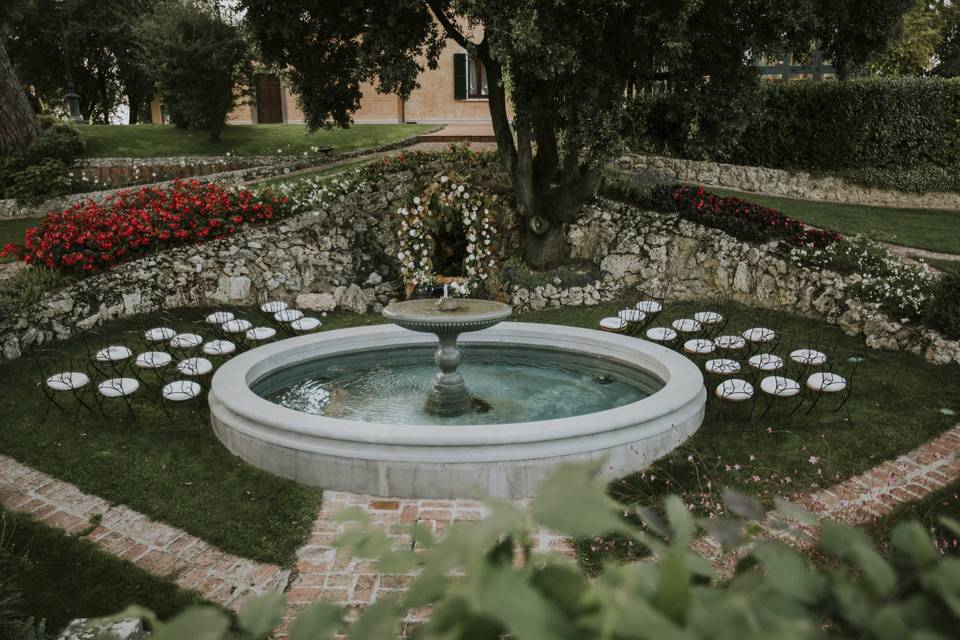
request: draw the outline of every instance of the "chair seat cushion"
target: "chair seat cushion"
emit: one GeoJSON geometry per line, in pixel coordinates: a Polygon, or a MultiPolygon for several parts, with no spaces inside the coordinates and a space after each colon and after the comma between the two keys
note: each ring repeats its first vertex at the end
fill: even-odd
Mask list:
{"type": "Polygon", "coordinates": [[[272,314],[282,311],[287,309],[289,305],[282,301],[274,300],[276,301],[269,301],[262,304],[260,308],[263,313],[272,314]]]}
{"type": "Polygon", "coordinates": [[[764,353],[752,355],[748,360],[748,364],[752,367],[761,371],[774,371],[783,368],[784,362],[782,358],[774,354],[764,353]]]}
{"type": "Polygon", "coordinates": [[[700,331],[702,328],[701,323],[693,319],[679,319],[673,321],[671,326],[677,331],[681,333],[694,333],[700,331]]]}
{"type": "Polygon", "coordinates": [[[781,376],[767,376],[761,380],[760,388],[763,392],[776,397],[794,397],[800,394],[801,390],[800,384],[795,380],[781,376]]]}
{"type": "Polygon", "coordinates": [[[321,322],[319,319],[306,316],[289,324],[296,331],[303,332],[312,331],[321,326],[321,322]]]}
{"type": "Polygon", "coordinates": [[[192,376],[201,376],[209,374],[213,371],[213,365],[211,361],[205,358],[199,357],[194,357],[183,360],[177,364],[177,371],[183,375],[192,376]]]}
{"type": "Polygon", "coordinates": [[[168,353],[160,351],[150,351],[139,354],[135,361],[135,365],[140,368],[147,369],[157,369],[165,367],[172,363],[173,359],[172,355],[168,353]]]}
{"type": "Polygon", "coordinates": [[[94,359],[99,362],[117,362],[125,360],[131,357],[133,354],[131,350],[125,346],[119,345],[114,345],[101,349],[94,354],[94,359]]]}
{"type": "Polygon", "coordinates": [[[617,332],[622,331],[627,327],[627,322],[618,317],[606,317],[601,319],[599,325],[602,330],[617,332]]]}
{"type": "Polygon", "coordinates": [[[618,312],[619,318],[628,323],[639,323],[644,321],[646,317],[645,313],[636,309],[625,309],[618,312]]]}
{"type": "Polygon", "coordinates": [[[755,343],[765,343],[774,340],[776,336],[776,332],[768,328],[760,327],[756,327],[745,330],[741,334],[745,340],[755,343]]]}
{"type": "Polygon", "coordinates": [[[847,381],[840,375],[830,372],[820,372],[810,375],[807,379],[806,384],[808,388],[814,391],[826,393],[831,393],[843,391],[847,386],[847,381]]]}
{"type": "Polygon", "coordinates": [[[56,391],[66,391],[79,389],[84,387],[90,383],[90,379],[88,375],[82,372],[62,372],[53,375],[46,379],[46,385],[50,388],[56,391]]]}
{"type": "Polygon", "coordinates": [[[677,332],[670,328],[664,327],[655,327],[647,330],[646,334],[648,339],[658,342],[669,342],[675,340],[678,336],[677,332]]]}
{"type": "Polygon", "coordinates": [[[742,401],[751,399],[754,394],[753,386],[745,380],[741,379],[729,379],[723,381],[716,387],[715,394],[718,398],[733,401],[742,401]]]}
{"type": "Polygon", "coordinates": [[[300,319],[304,317],[304,313],[297,309],[285,309],[274,313],[274,317],[277,322],[289,323],[300,319]]]}
{"type": "Polygon", "coordinates": [[[249,340],[257,341],[270,339],[276,335],[276,329],[269,327],[256,327],[247,331],[245,335],[249,340]]]}
{"type": "Polygon", "coordinates": [[[200,335],[191,333],[183,333],[175,336],[170,342],[170,346],[175,349],[190,349],[198,347],[203,343],[203,339],[200,335]]]}
{"type": "Polygon", "coordinates": [[[218,326],[235,318],[235,314],[228,311],[217,311],[206,316],[205,321],[209,324],[218,326]]]}
{"type": "Polygon", "coordinates": [[[811,349],[799,349],[791,352],[790,357],[793,361],[803,365],[824,365],[827,361],[827,356],[822,352],[811,349]]]}
{"type": "Polygon", "coordinates": [[[219,339],[217,340],[209,341],[203,345],[203,350],[204,354],[212,356],[223,356],[231,354],[236,351],[236,346],[233,342],[226,340],[219,339]]]}
{"type": "Polygon", "coordinates": [[[685,342],[683,346],[684,351],[693,354],[709,354],[714,352],[716,348],[712,341],[705,339],[692,339],[685,342]]]}
{"type": "Polygon", "coordinates": [[[139,381],[133,378],[125,377],[115,378],[106,380],[98,384],[97,389],[102,396],[109,398],[116,398],[130,395],[134,393],[138,390],[140,385],[139,381]]]}
{"type": "Polygon", "coordinates": [[[713,342],[719,349],[730,350],[738,350],[746,347],[746,343],[745,339],[739,336],[731,335],[723,335],[715,338],[713,342]]]}
{"type": "Polygon", "coordinates": [[[197,398],[201,394],[202,388],[200,384],[194,381],[186,380],[177,380],[167,384],[162,388],[161,393],[163,399],[173,402],[185,401],[197,398]]]}
{"type": "Polygon", "coordinates": [[[719,312],[711,311],[702,311],[694,314],[694,319],[704,325],[713,325],[721,323],[723,320],[723,316],[719,312]]]}
{"type": "Polygon", "coordinates": [[[250,321],[243,319],[233,319],[222,324],[221,327],[224,332],[237,334],[244,333],[253,327],[250,321]]]}
{"type": "Polygon", "coordinates": [[[144,337],[147,341],[154,342],[164,342],[173,338],[178,333],[173,328],[165,327],[155,327],[144,332],[144,337]]]}
{"type": "Polygon", "coordinates": [[[652,314],[659,313],[662,309],[662,303],[652,300],[644,300],[638,302],[635,306],[636,309],[645,313],[646,314],[652,314]]]}
{"type": "Polygon", "coordinates": [[[704,366],[705,371],[712,374],[727,375],[737,373],[740,371],[741,367],[740,363],[735,360],[723,358],[713,359],[707,361],[704,366]]]}

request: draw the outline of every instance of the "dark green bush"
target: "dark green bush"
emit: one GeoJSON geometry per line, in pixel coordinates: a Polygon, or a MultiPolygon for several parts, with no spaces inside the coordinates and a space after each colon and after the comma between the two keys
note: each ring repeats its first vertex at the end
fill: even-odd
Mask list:
{"type": "Polygon", "coordinates": [[[66,123],[57,123],[42,131],[24,152],[21,161],[26,165],[35,165],[51,159],[58,160],[68,165],[83,154],[85,144],[78,129],[66,123]]]}
{"type": "Polygon", "coordinates": [[[10,174],[6,190],[6,196],[26,204],[38,204],[50,198],[71,193],[74,189],[74,181],[70,174],[70,167],[58,159],[48,159],[37,164],[33,164],[10,174]]]}
{"type": "Polygon", "coordinates": [[[945,274],[934,290],[932,298],[927,306],[925,320],[928,325],[939,330],[948,336],[956,338],[960,337],[960,274],[945,274]]]}
{"type": "Polygon", "coordinates": [[[960,166],[944,167],[929,165],[921,165],[916,167],[895,169],[873,168],[866,167],[844,170],[833,174],[849,182],[872,188],[897,190],[917,193],[940,192],[960,192],[960,166]]]}
{"type": "Polygon", "coordinates": [[[629,136],[635,150],[739,164],[833,172],[867,168],[893,171],[921,167],[960,168],[960,81],[923,78],[875,79],[815,82],[763,83],[755,107],[749,96],[726,96],[721,106],[741,101],[750,126],[729,126],[708,135],[715,112],[702,107],[699,93],[683,92],[640,96],[633,107],[633,135],[629,136]]]}

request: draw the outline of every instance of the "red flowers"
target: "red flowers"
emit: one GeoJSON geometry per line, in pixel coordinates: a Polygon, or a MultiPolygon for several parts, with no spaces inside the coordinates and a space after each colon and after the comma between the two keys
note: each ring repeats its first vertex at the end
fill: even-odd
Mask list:
{"type": "Polygon", "coordinates": [[[783,215],[774,209],[763,207],[735,197],[723,197],[708,193],[703,187],[694,188],[683,186],[675,189],[672,197],[678,213],[685,218],[702,225],[720,229],[739,239],[758,243],[779,240],[795,245],[811,245],[821,248],[843,237],[833,231],[808,228],[803,222],[783,215]]]}
{"type": "Polygon", "coordinates": [[[5,246],[0,255],[16,255],[28,263],[84,273],[106,269],[121,261],[132,259],[154,251],[162,246],[203,242],[210,239],[218,239],[237,231],[239,225],[267,220],[285,212],[286,198],[261,198],[246,190],[231,192],[216,184],[191,180],[174,182],[169,188],[150,187],[138,190],[117,192],[99,204],[91,200],[77,204],[61,212],[50,212],[38,226],[28,229],[22,245],[12,243],[5,246]]]}

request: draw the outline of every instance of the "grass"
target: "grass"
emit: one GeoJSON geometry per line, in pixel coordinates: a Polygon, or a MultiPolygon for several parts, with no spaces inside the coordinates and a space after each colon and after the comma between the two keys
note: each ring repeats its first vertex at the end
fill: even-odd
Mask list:
{"type": "Polygon", "coordinates": [[[19,590],[22,602],[20,608],[27,618],[46,619],[47,631],[54,635],[75,618],[99,617],[115,613],[132,604],[146,606],[165,620],[185,608],[204,601],[195,592],[181,590],[171,581],[154,576],[131,563],[103,552],[91,542],[72,536],[33,520],[29,516],[0,510],[0,531],[3,535],[4,552],[15,557],[16,568],[12,580],[19,590]]]}
{"type": "MultiPolygon", "coordinates": [[[[273,476],[248,465],[226,451],[206,425],[206,415],[175,408],[174,414],[182,417],[182,426],[198,426],[199,430],[175,433],[157,403],[157,388],[143,389],[136,407],[137,420],[129,424],[119,418],[106,419],[82,414],[76,423],[55,409],[44,419],[48,403],[39,386],[42,377],[37,364],[31,357],[5,363],[0,370],[0,411],[5,416],[0,434],[0,452],[78,486],[82,490],[128,506],[147,515],[183,529],[231,553],[260,561],[289,564],[296,549],[303,544],[321,501],[321,491],[273,476]]],[[[143,329],[162,323],[186,330],[204,315],[203,310],[181,310],[173,320],[147,316],[108,323],[98,335],[88,338],[99,345],[138,336],[143,329]]],[[[72,368],[91,369],[85,365],[87,349],[83,338],[75,338],[56,345],[64,356],[58,359],[62,367],[72,358],[72,368]]]]}
{"type": "MultiPolygon", "coordinates": [[[[759,403],[753,424],[746,420],[744,407],[729,409],[724,417],[725,430],[719,428],[718,402],[709,402],[704,425],[689,441],[645,471],[610,483],[611,494],[624,502],[655,505],[667,494],[678,493],[700,513],[716,513],[720,487],[728,487],[766,499],[825,487],[910,450],[956,424],[957,418],[941,413],[941,407],[960,412],[960,378],[950,370],[907,353],[875,351],[864,346],[862,338],[846,336],[821,321],[784,314],[783,329],[791,344],[822,344],[826,340],[838,340],[837,353],[852,352],[864,359],[856,374],[854,392],[848,406],[854,421],[852,425],[844,421],[844,413],[823,412],[821,426],[816,413],[787,416],[787,405],[778,405],[762,420],[757,417],[764,406],[759,403]]],[[[522,320],[592,327],[605,315],[611,315],[618,307],[611,305],[599,308],[574,308],[523,315],[522,320]]],[[[616,540],[581,541],[580,558],[593,567],[606,555],[633,555],[633,550],[622,548],[616,540]]],[[[743,330],[755,323],[748,308],[733,304],[726,314],[733,319],[727,330],[743,330]]],[[[708,303],[676,302],[665,307],[666,318],[688,317],[694,310],[718,306],[708,303]]]]}
{"type": "Polygon", "coordinates": [[[868,527],[875,540],[887,540],[891,529],[899,522],[908,519],[914,519],[920,522],[927,530],[932,532],[941,550],[960,556],[960,541],[955,533],[950,531],[939,522],[940,517],[947,517],[960,522],[960,480],[957,480],[931,493],[924,498],[915,502],[901,504],[891,513],[868,527]]]}
{"type": "Polygon", "coordinates": [[[183,130],[171,125],[91,125],[80,128],[87,146],[84,154],[88,157],[155,157],[189,155],[224,155],[228,152],[236,156],[284,154],[297,155],[311,151],[311,147],[332,147],[335,154],[387,144],[430,131],[436,127],[425,125],[356,125],[348,129],[338,128],[308,132],[304,125],[282,124],[230,125],[225,128],[219,141],[212,141],[206,133],[183,130]]]}
{"type": "MultiPolygon", "coordinates": [[[[0,248],[9,243],[22,243],[24,239],[24,235],[27,229],[37,225],[40,219],[29,217],[27,218],[15,218],[0,220],[0,248]]],[[[11,256],[0,258],[0,262],[8,262],[15,259],[11,256]]]]}
{"type": "Polygon", "coordinates": [[[370,159],[364,159],[346,162],[342,164],[313,171],[307,171],[293,175],[282,175],[258,182],[258,184],[265,185],[298,182],[304,180],[325,178],[359,168],[369,163],[370,159]]]}
{"type": "Polygon", "coordinates": [[[821,202],[780,197],[709,187],[709,192],[738,197],[763,206],[771,207],[791,217],[798,218],[813,226],[832,229],[846,235],[862,234],[876,240],[943,253],[960,254],[960,212],[943,210],[917,209],[904,209],[821,202]]]}
{"type": "Polygon", "coordinates": [[[949,260],[930,258],[924,258],[923,261],[935,268],[946,274],[949,273],[960,274],[960,260],[949,260]]]}

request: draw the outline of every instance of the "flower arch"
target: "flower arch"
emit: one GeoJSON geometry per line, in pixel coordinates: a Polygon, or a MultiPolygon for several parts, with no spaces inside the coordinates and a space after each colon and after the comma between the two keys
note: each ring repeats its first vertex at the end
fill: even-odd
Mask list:
{"type": "Polygon", "coordinates": [[[454,174],[437,175],[421,195],[414,198],[411,207],[400,207],[397,211],[400,218],[397,255],[408,298],[418,286],[448,283],[456,294],[467,295],[476,290],[489,276],[496,263],[494,253],[496,196],[488,196],[465,180],[454,174]],[[435,273],[434,259],[436,255],[438,238],[444,231],[462,235],[465,245],[465,254],[462,261],[462,274],[458,277],[435,273]]]}

